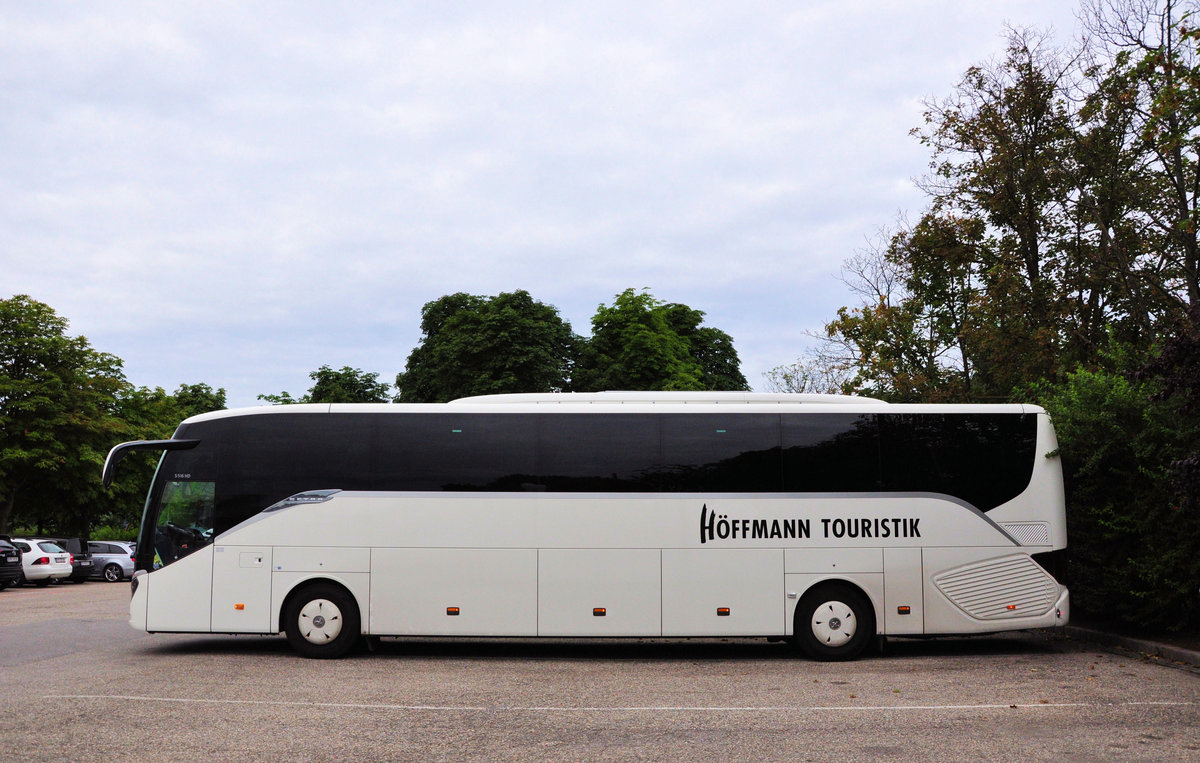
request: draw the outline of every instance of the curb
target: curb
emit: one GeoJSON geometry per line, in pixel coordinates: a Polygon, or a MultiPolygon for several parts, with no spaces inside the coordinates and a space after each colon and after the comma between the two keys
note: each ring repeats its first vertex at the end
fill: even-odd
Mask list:
{"type": "Polygon", "coordinates": [[[1200,651],[1159,643],[1077,626],[1068,625],[1063,628],[1065,635],[1080,640],[1089,641],[1103,646],[1114,647],[1130,651],[1195,668],[1200,668],[1200,651]]]}

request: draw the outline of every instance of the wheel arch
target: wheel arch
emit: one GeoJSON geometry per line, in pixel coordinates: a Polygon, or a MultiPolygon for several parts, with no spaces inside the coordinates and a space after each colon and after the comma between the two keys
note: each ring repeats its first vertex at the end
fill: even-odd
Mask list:
{"type": "Polygon", "coordinates": [[[787,588],[789,605],[786,617],[787,636],[792,637],[796,635],[795,620],[798,606],[808,593],[819,586],[827,584],[842,584],[854,589],[870,602],[874,619],[875,635],[879,635],[884,621],[883,576],[877,573],[866,573],[861,575],[847,574],[811,574],[789,575],[787,588]]]}
{"type": "Polygon", "coordinates": [[[861,585],[849,576],[822,576],[803,591],[796,599],[796,605],[792,611],[792,643],[809,658],[821,661],[840,661],[856,659],[868,649],[880,632],[880,613],[877,600],[871,595],[870,586],[861,585]]]}
{"type": "Polygon", "coordinates": [[[369,589],[365,574],[339,574],[309,573],[296,576],[289,574],[283,582],[277,572],[273,589],[272,619],[271,624],[272,632],[278,633],[283,631],[283,615],[292,600],[307,587],[318,584],[329,584],[340,588],[350,596],[358,608],[360,631],[364,634],[368,633],[369,589]]]}

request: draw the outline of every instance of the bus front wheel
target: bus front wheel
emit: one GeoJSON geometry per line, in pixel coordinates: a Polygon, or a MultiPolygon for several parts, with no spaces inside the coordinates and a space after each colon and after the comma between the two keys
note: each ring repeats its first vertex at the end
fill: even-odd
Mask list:
{"type": "Polygon", "coordinates": [[[334,658],[341,657],[353,648],[360,636],[360,618],[356,600],[344,589],[331,583],[316,583],[307,586],[292,596],[285,608],[284,625],[288,641],[298,654],[312,658],[334,658]]]}
{"type": "Polygon", "coordinates": [[[824,661],[837,661],[854,659],[862,653],[875,635],[875,620],[873,607],[867,597],[850,585],[838,583],[824,583],[814,587],[802,597],[795,611],[794,636],[797,645],[811,658],[824,661]]]}

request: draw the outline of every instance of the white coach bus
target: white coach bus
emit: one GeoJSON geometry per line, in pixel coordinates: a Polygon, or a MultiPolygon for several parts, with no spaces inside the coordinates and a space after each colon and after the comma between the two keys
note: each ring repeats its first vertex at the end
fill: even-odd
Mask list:
{"type": "Polygon", "coordinates": [[[816,659],[853,659],[877,636],[959,634],[1060,626],[1068,622],[1068,592],[1041,563],[1066,545],[1063,484],[1055,434],[1045,411],[1029,405],[898,405],[854,397],[741,393],[599,393],[488,396],[430,405],[295,405],[213,412],[184,420],[171,440],[124,443],[113,448],[104,467],[106,485],[120,457],[133,450],[163,450],[140,527],[130,624],[148,632],[284,634],[299,653],[313,657],[340,657],[365,636],[576,637],[786,637],[816,659]]]}

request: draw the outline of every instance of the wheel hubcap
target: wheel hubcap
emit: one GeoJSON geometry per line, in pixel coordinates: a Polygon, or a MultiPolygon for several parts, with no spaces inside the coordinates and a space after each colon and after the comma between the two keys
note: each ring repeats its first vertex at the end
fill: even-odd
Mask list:
{"type": "Polygon", "coordinates": [[[326,599],[314,599],[306,604],[300,611],[298,619],[299,631],[303,638],[307,641],[314,644],[325,644],[336,639],[342,629],[342,619],[340,609],[332,602],[326,599]]]}
{"type": "Polygon", "coordinates": [[[852,608],[840,601],[828,601],[817,607],[814,612],[811,624],[812,633],[820,643],[834,647],[843,646],[853,638],[857,629],[857,622],[852,608]]]}

